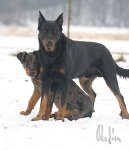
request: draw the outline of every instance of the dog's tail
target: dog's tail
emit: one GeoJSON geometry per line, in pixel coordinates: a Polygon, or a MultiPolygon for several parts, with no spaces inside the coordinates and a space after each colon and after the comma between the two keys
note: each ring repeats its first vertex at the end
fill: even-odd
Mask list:
{"type": "Polygon", "coordinates": [[[124,78],[129,78],[129,69],[124,69],[120,67],[116,64],[116,71],[118,75],[123,77],[124,78]]]}

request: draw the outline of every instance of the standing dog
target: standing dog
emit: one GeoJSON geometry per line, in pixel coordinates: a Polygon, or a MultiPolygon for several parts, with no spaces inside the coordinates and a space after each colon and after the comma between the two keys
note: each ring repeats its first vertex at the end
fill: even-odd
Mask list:
{"type": "MultiPolygon", "coordinates": [[[[40,63],[42,67],[42,82],[43,80],[42,89],[42,101],[38,117],[35,118],[35,120],[39,120],[44,115],[47,103],[48,97],[48,93],[51,87],[52,83],[56,80],[60,80],[61,84],[63,85],[61,101],[61,106],[57,118],[62,121],[64,117],[69,86],[70,81],[75,78],[80,78],[81,85],[83,85],[84,81],[90,78],[94,78],[97,74],[98,75],[103,77],[107,85],[111,90],[117,99],[121,110],[120,114],[122,118],[126,118],[129,119],[129,115],[125,104],[124,99],[120,92],[117,80],[116,75],[117,74],[123,77],[129,77],[129,70],[119,67],[112,58],[111,54],[107,48],[103,45],[98,43],[92,42],[74,41],[66,37],[62,32],[63,18],[63,13],[54,21],[46,20],[41,13],[39,13],[38,28],[39,32],[38,36],[39,42],[39,55],[40,63]]],[[[88,93],[94,103],[95,98],[95,94],[91,88],[88,93]]]]}
{"type": "MultiPolygon", "coordinates": [[[[21,112],[20,114],[23,115],[29,115],[36,104],[38,100],[41,96],[41,78],[40,65],[38,61],[37,55],[38,51],[34,51],[32,54],[32,52],[28,53],[26,52],[22,52],[17,54],[17,58],[19,59],[23,66],[25,70],[27,75],[31,77],[32,82],[34,86],[34,91],[30,99],[26,110],[21,112]]],[[[67,118],[70,120],[86,117],[91,117],[94,110],[93,108],[93,104],[92,104],[90,99],[76,84],[72,81],[71,80],[70,85],[69,94],[67,103],[66,104],[65,118],[67,118]]],[[[53,99],[54,97],[54,103],[59,110],[60,106],[61,99],[60,101],[61,95],[61,85],[59,85],[59,89],[57,91],[53,91],[57,93],[50,94],[49,98],[53,99]]],[[[53,104],[49,103],[47,104],[47,108],[44,116],[43,119],[48,120],[51,115],[51,111],[52,105],[53,104]]]]}

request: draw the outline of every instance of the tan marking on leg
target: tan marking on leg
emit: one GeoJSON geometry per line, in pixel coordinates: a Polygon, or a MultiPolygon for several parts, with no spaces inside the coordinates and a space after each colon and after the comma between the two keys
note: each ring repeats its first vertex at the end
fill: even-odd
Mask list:
{"type": "Polygon", "coordinates": [[[32,121],[42,120],[42,118],[45,113],[47,104],[47,99],[48,101],[47,95],[44,95],[41,101],[42,101],[40,105],[39,113],[38,113],[37,117],[33,118],[32,121]]]}
{"type": "Polygon", "coordinates": [[[52,114],[51,116],[52,108],[53,104],[54,94],[52,91],[49,91],[48,99],[45,113],[43,117],[43,120],[49,120],[47,119],[51,118],[52,114]]]}
{"type": "MultiPolygon", "coordinates": [[[[86,78],[84,77],[80,77],[82,78],[79,78],[80,85],[83,87],[81,88],[85,89],[84,84],[84,83],[86,80],[86,78]]],[[[84,90],[84,91],[85,91],[86,90],[84,90]]]]}
{"type": "Polygon", "coordinates": [[[89,82],[87,81],[90,80],[90,78],[82,77],[78,79],[80,80],[79,81],[82,88],[89,96],[93,104],[95,103],[95,95],[94,97],[92,86],[91,88],[92,82],[90,84],[85,82],[89,82]],[[85,84],[85,85],[84,86],[84,84],[85,84]]]}
{"type": "Polygon", "coordinates": [[[120,109],[121,109],[120,116],[123,118],[121,119],[127,118],[125,119],[129,119],[129,115],[127,110],[123,102],[125,100],[121,98],[123,97],[119,95],[116,95],[112,89],[107,85],[110,89],[112,92],[116,97],[118,101],[120,109]]]}
{"type": "Polygon", "coordinates": [[[125,119],[129,119],[129,114],[124,104],[123,105],[123,101],[120,96],[116,96],[117,99],[121,110],[121,115],[122,119],[127,118],[125,119]]]}
{"type": "Polygon", "coordinates": [[[20,114],[23,115],[29,115],[34,107],[35,107],[36,104],[41,95],[39,91],[40,90],[34,89],[34,91],[29,101],[26,111],[21,111],[20,114]]]}
{"type": "Polygon", "coordinates": [[[66,104],[65,104],[59,108],[59,111],[56,119],[59,120],[65,121],[64,120],[65,112],[66,108],[66,104]]]}
{"type": "Polygon", "coordinates": [[[51,117],[52,107],[53,106],[47,105],[46,109],[45,114],[44,114],[42,119],[45,120],[47,120],[51,117]]]}

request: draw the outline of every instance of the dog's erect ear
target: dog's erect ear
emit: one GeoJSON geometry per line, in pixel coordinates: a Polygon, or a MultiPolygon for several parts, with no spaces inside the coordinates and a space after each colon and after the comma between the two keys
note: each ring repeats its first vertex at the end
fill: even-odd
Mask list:
{"type": "Polygon", "coordinates": [[[41,23],[45,21],[45,19],[41,12],[39,10],[39,12],[38,25],[38,31],[41,25],[41,23]]]}
{"type": "Polygon", "coordinates": [[[57,17],[56,22],[58,22],[61,27],[63,24],[63,14],[64,13],[60,14],[58,18],[57,17]]]}
{"type": "Polygon", "coordinates": [[[29,54],[30,58],[31,56],[32,62],[36,62],[36,57],[33,52],[30,52],[29,54]]]}
{"type": "Polygon", "coordinates": [[[26,52],[21,52],[17,54],[17,57],[20,61],[22,64],[24,62],[25,58],[26,57],[28,53],[26,52]]]}

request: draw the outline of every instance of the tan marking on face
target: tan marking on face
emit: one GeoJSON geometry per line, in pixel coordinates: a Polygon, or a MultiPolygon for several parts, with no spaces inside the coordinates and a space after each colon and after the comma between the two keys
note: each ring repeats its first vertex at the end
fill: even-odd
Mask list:
{"type": "Polygon", "coordinates": [[[24,68],[27,75],[30,76],[30,70],[23,65],[23,69],[24,68]]]}
{"type": "Polygon", "coordinates": [[[53,52],[55,49],[55,44],[56,44],[54,40],[51,40],[52,45],[50,47],[48,39],[43,39],[43,41],[42,42],[44,47],[46,51],[51,52],[53,52]]]}

